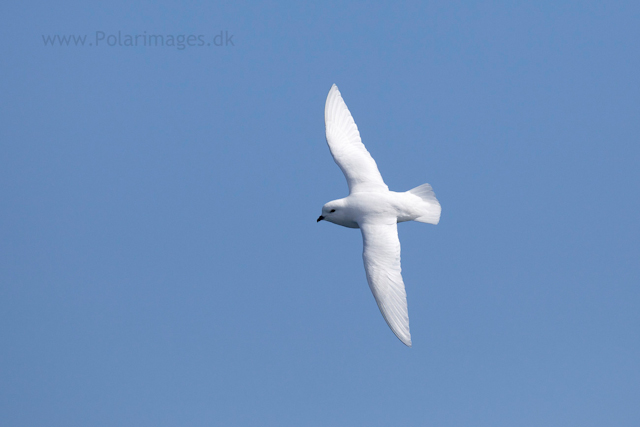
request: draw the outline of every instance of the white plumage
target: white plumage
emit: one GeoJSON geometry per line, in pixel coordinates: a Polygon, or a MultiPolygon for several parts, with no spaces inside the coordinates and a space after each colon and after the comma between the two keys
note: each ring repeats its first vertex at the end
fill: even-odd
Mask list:
{"type": "Polygon", "coordinates": [[[406,192],[401,193],[390,191],[384,182],[375,162],[363,144],[357,127],[336,85],[332,85],[325,106],[326,137],[332,156],[346,177],[350,193],[348,197],[330,202],[324,205],[318,221],[324,220],[351,228],[360,228],[363,236],[363,259],[368,283],[383,316],[392,331],[406,346],[411,346],[411,340],[405,288],[401,275],[400,254],[400,244],[397,231],[397,223],[412,220],[434,224],[439,222],[441,208],[430,185],[424,184],[406,192]]]}

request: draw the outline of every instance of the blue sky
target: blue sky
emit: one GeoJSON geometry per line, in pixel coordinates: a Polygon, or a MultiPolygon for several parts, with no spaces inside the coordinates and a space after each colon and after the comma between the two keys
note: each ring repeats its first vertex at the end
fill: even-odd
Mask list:
{"type": "Polygon", "coordinates": [[[635,2],[426,2],[404,3],[326,2],[306,6],[297,2],[61,2],[27,2],[0,5],[3,62],[0,69],[0,418],[5,426],[391,426],[637,426],[640,422],[640,227],[638,223],[640,184],[640,6],[635,2]],[[385,180],[392,190],[403,191],[429,181],[444,208],[439,225],[400,224],[403,274],[407,288],[413,348],[403,346],[386,326],[365,281],[360,232],[315,221],[324,202],[347,195],[346,181],[331,158],[324,136],[323,105],[331,84],[337,83],[385,180]],[[221,30],[233,35],[233,46],[44,46],[42,36],[85,35],[91,44],[97,33],[199,35],[210,45],[221,30]]]}

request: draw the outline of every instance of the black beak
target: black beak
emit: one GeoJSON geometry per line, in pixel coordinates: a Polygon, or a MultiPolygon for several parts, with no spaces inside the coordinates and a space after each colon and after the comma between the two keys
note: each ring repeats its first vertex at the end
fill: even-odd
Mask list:
{"type": "Polygon", "coordinates": [[[317,222],[319,222],[324,219],[324,216],[321,215],[317,220],[317,222]]]}

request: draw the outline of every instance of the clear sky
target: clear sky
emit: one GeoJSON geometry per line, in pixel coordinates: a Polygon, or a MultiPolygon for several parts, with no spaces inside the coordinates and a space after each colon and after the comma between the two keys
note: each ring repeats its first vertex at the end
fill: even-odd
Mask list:
{"type": "Polygon", "coordinates": [[[639,2],[388,2],[182,2],[2,2],[0,14],[0,424],[7,426],[636,426],[640,424],[640,10],[639,2]],[[360,231],[316,221],[323,203],[347,195],[346,181],[332,159],[324,138],[324,101],[332,83],[337,83],[385,180],[392,190],[404,191],[428,181],[444,207],[440,224],[400,223],[403,275],[407,288],[413,348],[406,348],[387,327],[365,282],[360,231]],[[44,45],[54,36],[86,36],[85,45],[44,45]],[[152,36],[162,35],[163,46],[145,46],[152,36]],[[137,37],[138,46],[126,46],[126,36],[137,37]]]}

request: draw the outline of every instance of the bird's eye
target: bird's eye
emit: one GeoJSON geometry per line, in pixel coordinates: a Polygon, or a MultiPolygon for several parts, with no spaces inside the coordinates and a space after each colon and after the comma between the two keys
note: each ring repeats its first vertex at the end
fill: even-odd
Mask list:
{"type": "Polygon", "coordinates": [[[335,212],[335,209],[331,209],[333,210],[330,210],[330,214],[331,213],[335,212]]]}

